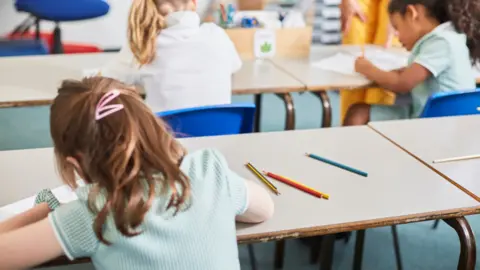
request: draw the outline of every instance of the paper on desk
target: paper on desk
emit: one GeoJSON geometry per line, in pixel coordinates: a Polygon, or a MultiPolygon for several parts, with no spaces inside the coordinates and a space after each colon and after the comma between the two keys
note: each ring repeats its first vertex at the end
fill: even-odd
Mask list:
{"type": "MultiPolygon", "coordinates": [[[[11,217],[15,215],[26,211],[34,206],[35,200],[35,196],[33,196],[19,201],[0,208],[0,221],[11,217]]],[[[59,187],[52,190],[53,193],[61,203],[66,203],[77,199],[75,192],[71,190],[68,186],[64,185],[64,186],[59,187]]]]}
{"type": "MultiPolygon", "coordinates": [[[[357,57],[361,55],[361,53],[349,53],[341,52],[329,57],[323,59],[312,64],[312,66],[320,68],[325,70],[332,71],[343,74],[348,75],[360,75],[354,71],[354,67],[355,61],[357,57]]],[[[365,58],[371,61],[374,65],[383,70],[389,71],[401,68],[406,66],[407,62],[407,58],[403,56],[390,53],[379,50],[374,50],[368,51],[368,49],[365,53],[365,58]]]]}

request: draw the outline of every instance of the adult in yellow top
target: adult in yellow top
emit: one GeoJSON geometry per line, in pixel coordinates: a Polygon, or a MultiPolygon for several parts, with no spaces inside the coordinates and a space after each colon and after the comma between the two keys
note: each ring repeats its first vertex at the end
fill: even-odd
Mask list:
{"type": "MultiPolygon", "coordinates": [[[[399,45],[398,41],[394,37],[394,31],[390,23],[387,9],[389,0],[342,0],[340,7],[343,37],[342,43],[346,45],[354,45],[373,44],[383,46],[399,45]]],[[[345,114],[350,106],[356,103],[379,104],[392,105],[395,101],[395,94],[380,88],[367,88],[369,89],[348,90],[340,91],[340,115],[343,122],[345,114]]]]}

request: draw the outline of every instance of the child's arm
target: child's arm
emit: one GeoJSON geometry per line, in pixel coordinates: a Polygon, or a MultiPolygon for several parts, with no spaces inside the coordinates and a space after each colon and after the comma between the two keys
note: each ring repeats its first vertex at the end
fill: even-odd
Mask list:
{"type": "Polygon", "coordinates": [[[419,64],[415,63],[401,70],[389,71],[384,71],[378,68],[365,58],[361,57],[355,61],[355,70],[377,84],[381,87],[397,93],[409,93],[415,86],[429,78],[432,75],[428,69],[419,64]]]}
{"type": "Polygon", "coordinates": [[[43,263],[54,259],[64,254],[61,245],[57,239],[52,226],[47,217],[40,221],[13,231],[4,234],[0,234],[0,269],[28,269],[43,263]]]}
{"type": "Polygon", "coordinates": [[[26,226],[34,223],[46,218],[50,211],[50,209],[47,203],[41,203],[32,208],[5,221],[0,223],[0,235],[9,232],[26,226]]]}
{"type": "Polygon", "coordinates": [[[253,182],[248,180],[243,180],[245,181],[247,196],[247,207],[244,213],[237,216],[236,220],[241,222],[250,223],[257,223],[262,222],[269,219],[273,216],[274,210],[274,204],[272,199],[269,193],[265,189],[261,187],[257,184],[253,182]]]}

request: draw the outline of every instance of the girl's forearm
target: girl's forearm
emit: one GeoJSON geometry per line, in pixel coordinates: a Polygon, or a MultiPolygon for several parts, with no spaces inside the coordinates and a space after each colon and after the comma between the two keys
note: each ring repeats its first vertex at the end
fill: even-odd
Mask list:
{"type": "Polygon", "coordinates": [[[47,203],[41,203],[32,208],[5,221],[0,223],[0,234],[1,234],[21,228],[39,221],[47,217],[50,211],[47,203]]]}
{"type": "Polygon", "coordinates": [[[409,87],[404,87],[404,85],[400,79],[401,78],[401,74],[403,70],[385,71],[373,66],[371,68],[365,71],[364,75],[370,80],[377,84],[381,87],[397,93],[406,93],[410,91],[409,87]]]}

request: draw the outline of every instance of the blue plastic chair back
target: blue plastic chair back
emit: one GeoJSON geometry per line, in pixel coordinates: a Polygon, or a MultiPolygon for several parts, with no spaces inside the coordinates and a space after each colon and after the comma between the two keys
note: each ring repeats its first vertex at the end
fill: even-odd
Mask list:
{"type": "Polygon", "coordinates": [[[192,137],[226,135],[249,133],[253,131],[255,108],[255,104],[229,104],[227,105],[220,105],[199,107],[175,110],[157,113],[156,115],[168,123],[172,130],[176,133],[177,137],[185,138],[192,137]]]}
{"type": "Polygon", "coordinates": [[[102,0],[16,0],[15,6],[18,11],[29,13],[40,19],[58,22],[83,20],[95,18],[102,16],[108,13],[110,6],[106,1],[102,0]]]}
{"type": "Polygon", "coordinates": [[[420,117],[425,118],[432,117],[455,116],[476,114],[480,114],[480,89],[470,91],[463,91],[441,92],[432,95],[428,100],[420,117]]]}

